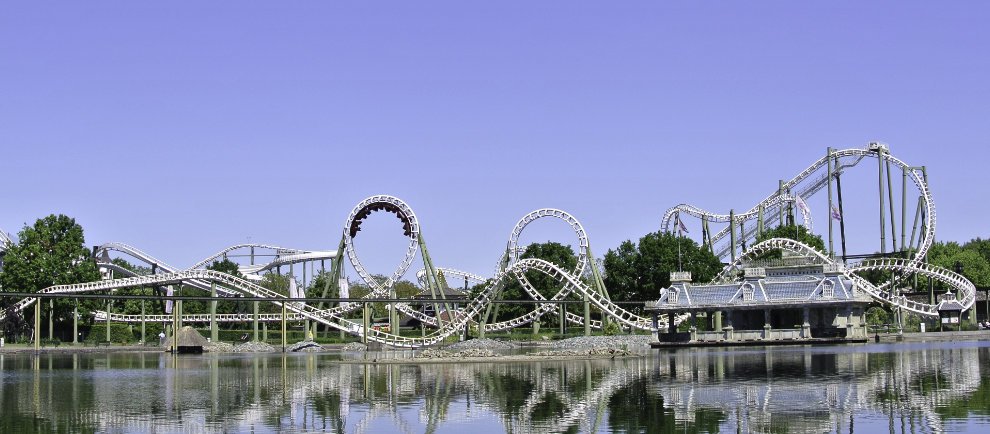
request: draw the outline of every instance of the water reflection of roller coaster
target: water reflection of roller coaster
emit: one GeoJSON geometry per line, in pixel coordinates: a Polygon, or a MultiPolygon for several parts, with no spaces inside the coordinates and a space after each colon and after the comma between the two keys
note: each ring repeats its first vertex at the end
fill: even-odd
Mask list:
{"type": "MultiPolygon", "coordinates": [[[[562,432],[692,432],[717,430],[721,432],[897,432],[944,432],[956,421],[980,418],[976,423],[987,423],[986,393],[990,355],[985,344],[945,342],[897,346],[853,346],[706,350],[666,352],[628,359],[512,363],[408,364],[327,362],[326,355],[176,358],[154,354],[43,356],[40,363],[60,375],[12,375],[5,386],[17,397],[6,410],[50,421],[69,418],[87,431],[169,431],[203,424],[226,431],[332,429],[336,432],[434,432],[480,421],[486,432],[500,425],[501,431],[519,433],[562,432]],[[64,381],[57,387],[43,387],[44,381],[55,381],[85,365],[114,370],[123,368],[136,373],[98,381],[64,381]],[[70,402],[59,396],[98,396],[103,399],[70,402]],[[147,394],[155,395],[154,418],[149,417],[147,394]]],[[[17,364],[40,360],[0,354],[0,364],[16,373],[17,364]]]]}
{"type": "MultiPolygon", "coordinates": [[[[371,196],[354,207],[346,221],[337,251],[305,251],[258,244],[242,244],[225,249],[186,269],[178,269],[133,247],[120,243],[103,244],[93,251],[102,268],[125,278],[50,287],[41,292],[64,294],[111,291],[128,288],[186,285],[228,296],[269,297],[292,313],[288,320],[309,320],[390,346],[415,347],[435,344],[471,325],[487,331],[505,330],[528,324],[547,314],[559,313],[559,305],[543,301],[547,300],[528,280],[525,273],[539,273],[550,277],[560,288],[548,301],[578,298],[599,311],[602,318],[633,329],[652,330],[658,325],[611,302],[600,268],[593,257],[587,233],[578,220],[564,210],[540,209],[523,216],[513,229],[493,277],[484,281],[484,289],[455,309],[445,295],[449,287],[445,278],[453,275],[482,284],[482,277],[436,266],[428,252],[419,219],[406,203],[390,195],[371,196]],[[321,296],[347,298],[348,286],[342,262],[345,255],[358,276],[371,289],[368,300],[395,298],[394,284],[405,275],[419,251],[424,267],[416,276],[429,293],[434,312],[449,312],[445,315],[429,315],[407,303],[394,303],[394,311],[433,327],[433,331],[422,337],[407,337],[374,329],[347,317],[364,303],[343,303],[329,307],[291,300],[301,294],[283,295],[256,284],[263,273],[300,263],[305,287],[305,265],[330,262],[331,270],[321,296]],[[408,243],[404,256],[393,273],[381,281],[366,270],[353,244],[366,217],[379,210],[397,215],[408,243]],[[543,218],[558,219],[568,224],[577,237],[577,265],[569,271],[542,259],[520,259],[519,236],[530,223],[543,218]],[[517,282],[536,304],[534,310],[510,320],[490,322],[491,306],[510,282],[517,282]],[[213,261],[230,256],[251,257],[250,263],[240,267],[244,279],[202,268],[213,261]],[[152,273],[139,276],[110,262],[109,252],[124,254],[150,266],[152,273]],[[255,264],[256,250],[271,251],[269,262],[255,264]]],[[[900,294],[894,281],[876,285],[861,276],[864,271],[893,271],[897,276],[922,275],[942,282],[954,290],[966,310],[975,303],[975,286],[960,275],[922,262],[934,239],[935,208],[923,169],[907,165],[891,155],[884,145],[871,145],[869,149],[830,150],[828,155],[805,169],[747,212],[719,215],[686,204],[669,209],[661,221],[665,231],[683,214],[702,219],[702,243],[720,257],[731,259],[729,266],[715,279],[720,282],[738,280],[737,271],[763,252],[780,249],[813,258],[824,266],[837,267],[859,287],[881,302],[927,316],[938,315],[936,305],[909,300],[900,294]],[[803,200],[827,189],[831,211],[833,182],[838,192],[838,209],[842,208],[840,176],[870,157],[878,160],[881,186],[887,185],[890,210],[891,244],[901,257],[882,257],[849,264],[844,254],[842,262],[791,239],[771,239],[744,247],[766,229],[793,217],[795,207],[803,216],[805,225],[810,227],[811,215],[803,200]],[[906,211],[902,212],[900,250],[897,246],[893,196],[890,179],[891,165],[903,172],[902,211],[907,208],[907,179],[911,180],[919,193],[911,242],[906,242],[906,211]],[[712,236],[708,224],[728,222],[728,226],[712,236]]],[[[231,315],[193,314],[182,317],[185,322],[281,321],[281,314],[231,315]]],[[[171,321],[169,315],[136,316],[110,313],[111,321],[171,321]]],[[[602,328],[602,322],[565,311],[565,320],[591,328],[602,328]]],[[[887,221],[881,188],[881,243],[886,246],[883,223],[887,221]]],[[[20,300],[15,306],[21,310],[35,301],[32,297],[20,300]]],[[[831,251],[833,221],[829,218],[829,243],[831,251]]]]}

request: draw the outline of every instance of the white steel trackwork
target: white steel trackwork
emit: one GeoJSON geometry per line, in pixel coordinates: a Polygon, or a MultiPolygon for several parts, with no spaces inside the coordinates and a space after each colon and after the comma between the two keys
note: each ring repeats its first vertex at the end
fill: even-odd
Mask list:
{"type": "Polygon", "coordinates": [[[740,274],[746,263],[769,251],[776,250],[784,250],[815,259],[817,263],[823,264],[826,271],[840,272],[854,282],[854,289],[865,291],[876,300],[926,316],[938,316],[937,305],[913,301],[889,291],[884,285],[876,286],[858,274],[867,271],[888,271],[906,274],[915,273],[944,283],[955,290],[958,299],[965,309],[970,309],[975,302],[976,290],[974,284],[960,274],[916,260],[910,260],[889,258],[874,260],[867,260],[848,268],[809,246],[795,240],[783,238],[773,238],[756,244],[716,276],[712,283],[730,281],[740,274]]]}
{"type": "MultiPolygon", "coordinates": [[[[855,149],[835,150],[830,156],[822,157],[796,176],[781,186],[782,191],[796,191],[794,195],[806,199],[813,196],[827,186],[829,181],[828,172],[812,177],[820,172],[827,172],[829,157],[839,162],[833,170],[836,174],[840,174],[847,169],[855,166],[865,158],[879,158],[903,170],[919,192],[924,206],[924,227],[926,231],[921,236],[916,258],[924,258],[933,241],[936,221],[936,215],[933,197],[922,172],[919,168],[908,165],[890,154],[886,148],[872,145],[869,149],[855,149]]],[[[737,224],[757,219],[761,209],[766,217],[778,214],[781,206],[795,197],[790,195],[783,197],[776,191],[749,210],[734,215],[737,224]]],[[[716,214],[685,203],[666,210],[661,224],[662,230],[669,231],[676,215],[681,212],[699,218],[705,218],[713,222],[729,222],[729,216],[725,214],[716,214]]],[[[724,260],[734,247],[726,242],[718,245],[715,250],[715,255],[724,260]]],[[[710,241],[714,244],[727,237],[732,224],[712,236],[710,241]]],[[[751,239],[757,229],[755,224],[749,224],[746,229],[743,239],[751,239]]],[[[768,224],[774,219],[767,219],[768,224]]]]}
{"type": "MultiPolygon", "coordinates": [[[[644,327],[642,319],[618,307],[597,291],[591,288],[575,276],[551,263],[538,259],[521,259],[493,278],[482,292],[451,320],[429,335],[419,338],[405,337],[373,329],[365,329],[359,324],[341,317],[340,314],[348,309],[340,308],[320,310],[312,306],[290,301],[282,295],[245,280],[225,273],[208,270],[193,270],[68,285],[57,285],[38,291],[44,294],[69,294],[110,291],[119,289],[184,283],[191,280],[216,283],[253,297],[264,297],[286,300],[272,302],[304,317],[353,334],[366,335],[369,340],[396,347],[414,348],[436,344],[453,334],[460,332],[471,319],[480,313],[515,275],[531,271],[543,273],[563,285],[573,287],[578,294],[586,296],[595,307],[612,315],[615,320],[626,326],[640,328],[644,327]]],[[[34,302],[36,298],[26,298],[15,303],[14,308],[21,311],[34,302]]],[[[561,296],[559,291],[555,298],[561,296]]]]}
{"type": "Polygon", "coordinates": [[[5,251],[12,243],[13,245],[12,241],[5,232],[1,229],[0,230],[0,252],[5,251]]]}

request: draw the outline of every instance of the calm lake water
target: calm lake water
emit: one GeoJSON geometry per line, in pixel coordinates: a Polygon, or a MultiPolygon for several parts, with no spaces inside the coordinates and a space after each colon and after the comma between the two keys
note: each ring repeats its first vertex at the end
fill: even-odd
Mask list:
{"type": "MultiPolygon", "coordinates": [[[[327,354],[174,356],[156,353],[73,354],[0,354],[0,432],[260,432],[305,431],[362,433],[631,432],[990,432],[990,342],[945,342],[803,347],[700,349],[645,353],[646,357],[620,360],[438,364],[340,363],[340,355],[327,354]]],[[[369,359],[397,356],[369,353],[369,359]]]]}

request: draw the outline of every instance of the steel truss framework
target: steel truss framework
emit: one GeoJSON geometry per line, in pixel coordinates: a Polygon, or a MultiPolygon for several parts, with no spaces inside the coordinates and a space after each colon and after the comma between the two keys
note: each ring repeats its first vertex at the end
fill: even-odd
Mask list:
{"type": "MultiPolygon", "coordinates": [[[[480,276],[435,266],[426,248],[418,218],[406,203],[393,196],[377,195],[363,200],[351,211],[345,223],[339,249],[335,251],[307,251],[260,244],[242,244],[230,247],[202,260],[189,269],[181,270],[131,246],[121,243],[107,243],[95,249],[94,255],[103,267],[130,277],[46,288],[43,293],[69,294],[166,285],[187,285],[229,296],[243,295],[279,299],[273,302],[293,313],[287,320],[310,320],[390,346],[413,348],[435,344],[460,331],[471,322],[493,332],[522,326],[559,309],[554,303],[538,303],[535,309],[521,316],[506,321],[476,324],[475,319],[487,310],[509,282],[517,282],[535,302],[546,300],[526,278],[525,273],[536,272],[551,277],[561,288],[548,300],[557,302],[573,295],[583,299],[611,320],[631,329],[651,330],[655,327],[650,319],[639,316],[612,303],[602,281],[602,274],[592,256],[587,233],[576,218],[564,211],[546,208],[533,211],[519,220],[510,234],[507,246],[493,278],[486,280],[480,276]],[[476,282],[486,282],[484,289],[458,309],[445,320],[425,314],[405,303],[395,303],[396,310],[433,326],[435,330],[423,337],[411,338],[370,328],[346,318],[347,314],[361,308],[363,303],[346,303],[327,308],[295,301],[250,281],[260,279],[259,273],[285,265],[330,259],[333,271],[323,295],[334,285],[338,294],[346,283],[342,276],[342,256],[346,256],[359,277],[372,289],[367,299],[394,298],[393,285],[408,271],[419,250],[425,267],[417,273],[418,280],[442,303],[445,276],[455,276],[476,282]],[[392,212],[400,219],[409,242],[404,256],[394,272],[383,281],[378,281],[363,267],[353,242],[364,218],[374,211],[392,212]],[[557,218],[570,226],[578,239],[577,264],[573,270],[565,270],[555,264],[537,259],[520,259],[519,236],[529,224],[541,218],[557,218]],[[266,263],[241,267],[246,279],[200,268],[236,250],[245,248],[275,250],[275,258],[266,263]],[[108,251],[124,252],[163,272],[141,276],[109,262],[108,251]]],[[[666,211],[662,227],[667,230],[680,212],[714,222],[742,223],[748,220],[781,211],[786,204],[814,194],[828,184],[829,172],[806,185],[801,183],[824,167],[833,167],[833,175],[857,164],[866,157],[875,157],[899,167],[910,177],[921,193],[919,208],[924,208],[923,232],[913,259],[867,260],[848,268],[808,246],[790,239],[770,239],[752,246],[731,263],[714,281],[723,282],[736,279],[747,262],[769,250],[780,249],[813,258],[824,266],[840,271],[877,300],[923,315],[937,315],[936,305],[914,302],[887,289],[887,285],[874,285],[856,273],[874,270],[919,274],[940,281],[957,290],[960,303],[968,310],[975,301],[975,286],[961,275],[921,262],[932,243],[935,225],[935,211],[932,198],[923,174],[890,155],[885,149],[851,149],[831,152],[782,186],[778,191],[747,212],[729,216],[714,214],[689,205],[680,205],[666,211]],[[800,184],[804,187],[797,194],[785,193],[800,184]]],[[[256,318],[260,321],[282,320],[282,315],[222,315],[196,314],[183,317],[182,321],[244,321],[256,318]]],[[[123,315],[110,313],[110,319],[120,321],[170,321],[167,315],[123,315]]],[[[36,298],[24,298],[14,305],[20,311],[35,302],[36,298]]],[[[566,321],[582,324],[587,318],[566,312],[566,321]]],[[[730,232],[735,223],[710,239],[715,243],[730,232]]],[[[759,228],[751,226],[744,236],[752,236],[759,228]]],[[[735,246],[719,247],[722,256],[735,246]]],[[[805,213],[804,222],[810,228],[811,218],[805,213]]],[[[11,242],[3,235],[0,248],[11,242]]],[[[601,321],[592,321],[590,326],[600,328],[601,321]]]]}

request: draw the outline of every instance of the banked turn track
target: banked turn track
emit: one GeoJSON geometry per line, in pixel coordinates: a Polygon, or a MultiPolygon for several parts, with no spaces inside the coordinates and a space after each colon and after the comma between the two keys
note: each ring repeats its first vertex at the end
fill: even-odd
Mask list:
{"type": "MultiPolygon", "coordinates": [[[[744,233],[740,240],[754,238],[757,230],[757,224],[743,224],[758,219],[761,209],[765,216],[775,216],[783,206],[793,203],[797,197],[808,199],[828,186],[829,178],[828,168],[830,157],[835,164],[833,171],[835,175],[839,175],[866,159],[879,159],[890,164],[903,171],[918,190],[923,208],[923,232],[919,237],[919,244],[915,251],[915,258],[919,259],[924,258],[934,239],[936,216],[934,200],[923,171],[920,167],[909,165],[891,154],[885,145],[876,144],[866,149],[855,148],[840,150],[833,150],[831,154],[816,161],[791,179],[781,184],[779,189],[746,211],[735,214],[732,218],[738,226],[743,225],[744,233]]],[[[681,214],[687,215],[715,223],[730,223],[730,215],[711,212],[689,204],[681,204],[666,210],[660,226],[666,231],[671,230],[676,218],[681,214]]],[[[725,239],[730,233],[731,225],[710,236],[717,257],[726,260],[733,246],[725,239]]],[[[798,207],[809,230],[811,221],[807,210],[798,207]]],[[[766,224],[770,225],[773,219],[769,219],[766,224]]]]}

